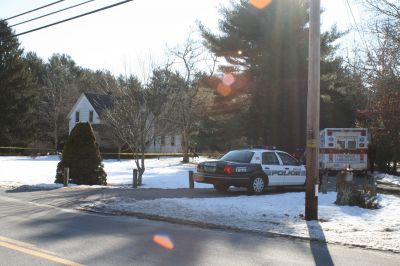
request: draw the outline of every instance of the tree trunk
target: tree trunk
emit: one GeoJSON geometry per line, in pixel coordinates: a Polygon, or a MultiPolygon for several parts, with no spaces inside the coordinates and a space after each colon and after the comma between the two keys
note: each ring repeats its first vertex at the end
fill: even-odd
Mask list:
{"type": "Polygon", "coordinates": [[[142,184],[142,177],[145,171],[145,159],[144,150],[141,154],[140,165],[139,171],[138,184],[140,187],[142,184]]]}
{"type": "Polygon", "coordinates": [[[337,174],[336,179],[337,197],[335,203],[335,204],[340,205],[348,205],[350,204],[352,199],[353,183],[352,181],[346,179],[346,177],[348,173],[344,171],[342,171],[337,174]]]}
{"type": "Polygon", "coordinates": [[[142,178],[142,177],[144,173],[144,169],[142,168],[140,168],[138,172],[139,173],[138,178],[138,186],[142,186],[143,185],[142,178]]]}
{"type": "Polygon", "coordinates": [[[58,144],[58,135],[57,131],[58,127],[57,125],[57,121],[54,121],[54,129],[53,133],[55,149],[57,152],[58,144]]]}
{"type": "Polygon", "coordinates": [[[183,158],[182,162],[184,163],[188,163],[189,161],[189,154],[188,149],[189,151],[189,146],[188,139],[186,131],[184,131],[182,135],[183,135],[183,158]]]}

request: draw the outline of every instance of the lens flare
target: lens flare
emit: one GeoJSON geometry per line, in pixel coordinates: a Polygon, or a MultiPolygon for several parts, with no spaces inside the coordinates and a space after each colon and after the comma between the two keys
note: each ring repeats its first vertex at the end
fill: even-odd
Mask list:
{"type": "Polygon", "coordinates": [[[231,92],[231,90],[232,90],[230,86],[225,85],[224,83],[220,83],[219,85],[218,83],[217,91],[220,95],[224,96],[228,96],[231,92]]]}
{"type": "Polygon", "coordinates": [[[170,250],[174,249],[174,244],[170,238],[166,235],[162,235],[158,234],[153,236],[153,242],[157,244],[166,249],[170,250]]]}
{"type": "Polygon", "coordinates": [[[271,0],[249,0],[250,4],[259,9],[265,8],[267,6],[273,1],[271,0]]]}
{"type": "Polygon", "coordinates": [[[223,75],[222,82],[227,86],[231,86],[235,81],[235,77],[230,73],[226,73],[223,75]]]}

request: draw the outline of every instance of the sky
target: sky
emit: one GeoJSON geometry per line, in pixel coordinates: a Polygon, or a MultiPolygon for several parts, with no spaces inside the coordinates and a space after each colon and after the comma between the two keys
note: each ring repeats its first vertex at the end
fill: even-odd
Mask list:
{"type": "MultiPolygon", "coordinates": [[[[83,67],[93,69],[106,69],[117,75],[127,73],[136,73],[143,70],[143,62],[153,61],[157,63],[162,63],[168,47],[172,48],[182,43],[188,35],[192,29],[196,29],[196,21],[200,21],[216,33],[219,18],[218,7],[229,5],[230,0],[135,0],[125,4],[45,29],[18,37],[25,51],[34,51],[42,58],[46,60],[54,53],[64,53],[70,55],[77,64],[83,67]]],[[[349,0],[355,19],[351,15],[346,0],[321,0],[321,4],[325,11],[321,17],[322,31],[327,29],[335,23],[342,30],[349,29],[360,17],[359,9],[353,2],[357,0],[349,0]]],[[[24,24],[12,27],[16,33],[19,33],[71,17],[122,1],[123,0],[96,0],[81,6],[24,24]]],[[[56,1],[54,0],[0,0],[0,18],[6,18],[56,1]]],[[[23,16],[8,20],[10,26],[11,25],[70,6],[87,1],[85,0],[65,0],[59,3],[23,16]]],[[[349,34],[342,42],[342,49],[346,49],[354,40],[358,38],[356,34],[349,34]]]]}

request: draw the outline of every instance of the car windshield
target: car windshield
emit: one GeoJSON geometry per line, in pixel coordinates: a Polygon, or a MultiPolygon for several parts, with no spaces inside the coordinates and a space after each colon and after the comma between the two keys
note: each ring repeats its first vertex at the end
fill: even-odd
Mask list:
{"type": "Polygon", "coordinates": [[[250,163],[251,160],[253,156],[254,152],[248,151],[231,151],[227,153],[221,158],[221,160],[234,162],[243,163],[250,163]]]}

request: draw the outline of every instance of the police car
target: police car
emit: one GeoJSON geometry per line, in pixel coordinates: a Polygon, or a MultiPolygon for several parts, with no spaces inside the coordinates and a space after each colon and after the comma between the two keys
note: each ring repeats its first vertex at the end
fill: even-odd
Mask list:
{"type": "Polygon", "coordinates": [[[251,194],[261,194],[267,186],[305,186],[306,172],[305,166],[300,163],[293,157],[287,153],[282,151],[271,149],[261,148],[259,149],[249,149],[233,150],[227,153],[217,161],[208,161],[197,164],[197,172],[193,174],[195,182],[213,184],[215,189],[220,192],[227,191],[230,186],[242,187],[246,187],[251,194]]]}

